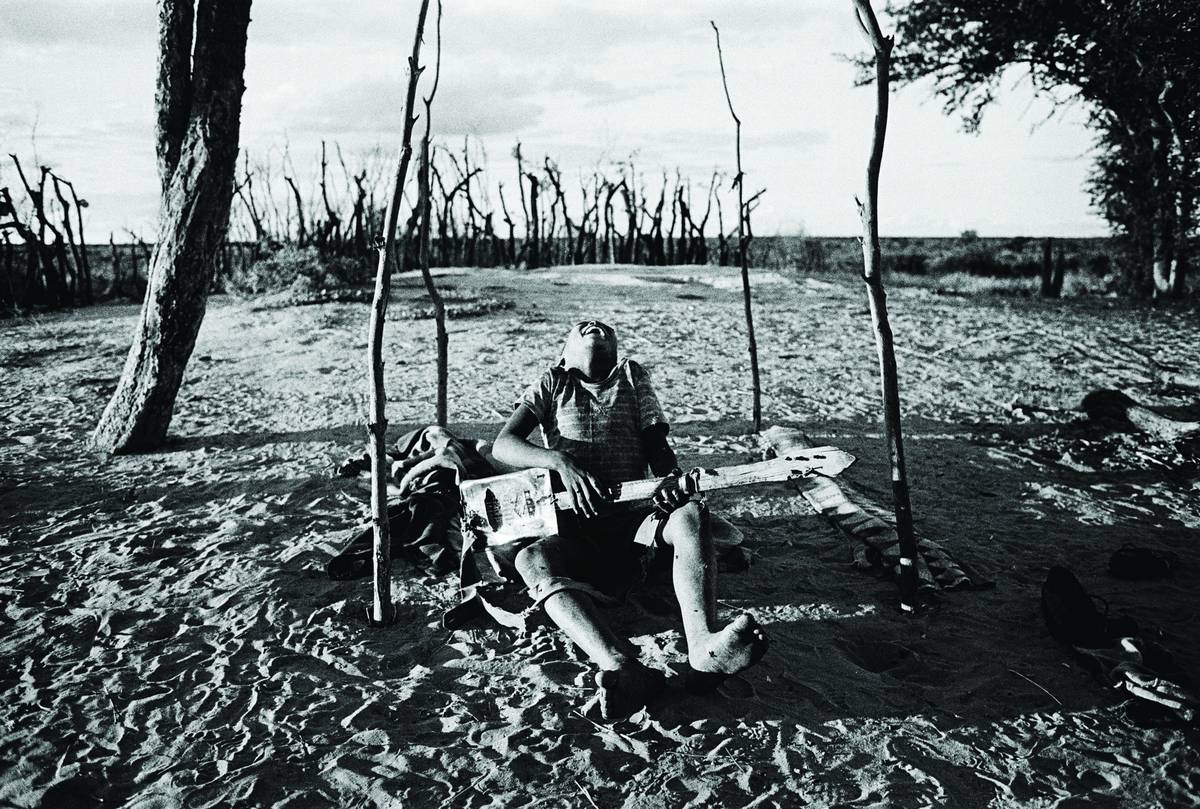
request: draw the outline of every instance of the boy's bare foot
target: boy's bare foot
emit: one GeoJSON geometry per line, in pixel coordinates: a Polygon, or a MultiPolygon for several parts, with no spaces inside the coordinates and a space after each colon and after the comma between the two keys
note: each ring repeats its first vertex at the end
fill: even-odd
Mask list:
{"type": "Polygon", "coordinates": [[[665,676],[661,672],[647,667],[635,660],[615,670],[600,671],[595,678],[599,689],[599,704],[601,715],[606,721],[626,718],[642,708],[665,689],[665,676]]]}
{"type": "Polygon", "coordinates": [[[714,634],[705,648],[689,649],[689,670],[686,677],[685,686],[690,693],[708,693],[716,689],[726,677],[744,670],[760,660],[770,644],[761,626],[748,614],[741,614],[720,631],[714,634]]]}

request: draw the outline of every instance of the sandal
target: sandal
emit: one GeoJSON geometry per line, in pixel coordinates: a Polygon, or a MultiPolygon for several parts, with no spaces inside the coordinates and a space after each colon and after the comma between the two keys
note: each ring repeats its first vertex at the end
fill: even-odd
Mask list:
{"type": "Polygon", "coordinates": [[[1109,572],[1120,579],[1141,580],[1165,577],[1172,573],[1179,557],[1172,552],[1137,546],[1128,542],[1110,556],[1108,567],[1109,572]]]}
{"type": "Polygon", "coordinates": [[[1118,638],[1136,635],[1138,630],[1136,622],[1127,616],[1109,617],[1107,602],[1089,595],[1075,576],[1068,568],[1055,566],[1050,569],[1042,588],[1041,605],[1044,618],[1052,636],[1065,644],[1085,648],[1099,648],[1112,645],[1118,638]],[[1097,607],[1097,601],[1103,608],[1103,614],[1097,607]]]}

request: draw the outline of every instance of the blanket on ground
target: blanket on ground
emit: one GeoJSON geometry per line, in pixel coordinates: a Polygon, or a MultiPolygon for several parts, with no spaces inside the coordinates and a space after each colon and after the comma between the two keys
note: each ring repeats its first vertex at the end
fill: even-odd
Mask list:
{"type": "MultiPolygon", "coordinates": [[[[389,450],[390,482],[397,485],[402,494],[389,500],[388,518],[392,557],[437,574],[458,573],[459,602],[443,614],[443,626],[452,629],[486,613],[505,626],[523,629],[533,608],[523,588],[501,574],[499,563],[483,548],[477,548],[464,538],[459,522],[460,504],[458,485],[461,480],[488,476],[497,473],[485,454],[483,442],[458,438],[443,428],[430,426],[405,433],[389,450]]],[[[369,520],[350,529],[340,544],[342,548],[327,562],[326,572],[334,580],[364,579],[372,572],[374,533],[369,520]]],[[[370,459],[366,454],[351,457],[338,466],[338,475],[351,477],[370,469],[370,459]]]]}

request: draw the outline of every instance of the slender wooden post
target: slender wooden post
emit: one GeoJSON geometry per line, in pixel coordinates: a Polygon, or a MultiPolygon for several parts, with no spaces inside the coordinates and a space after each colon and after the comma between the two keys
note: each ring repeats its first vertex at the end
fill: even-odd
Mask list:
{"type": "Polygon", "coordinates": [[[863,231],[864,280],[867,290],[879,361],[886,437],[891,465],[896,526],[901,552],[899,578],[902,611],[913,612],[918,604],[917,549],[914,532],[903,444],[897,370],[892,333],[887,315],[886,296],[881,276],[881,255],[878,220],[878,185],[887,125],[890,73],[890,57],[894,39],[883,35],[868,0],[851,0],[859,28],[875,52],[876,84],[876,111],[871,149],[866,176],[866,201],[857,200],[863,231]]]}
{"type": "Polygon", "coordinates": [[[752,387],[752,418],[754,433],[761,432],[761,389],[756,340],[753,322],[749,269],[747,222],[749,211],[744,200],[744,174],[742,168],[740,142],[741,122],[734,110],[729,92],[721,48],[719,30],[714,22],[709,20],[715,35],[724,92],[731,115],[735,123],[736,164],[737,172],[734,180],[738,193],[738,251],[743,291],[744,310],[751,367],[752,387]]]}
{"type": "MultiPolygon", "coordinates": [[[[438,0],[437,35],[437,52],[434,77],[429,95],[424,98],[426,115],[424,135],[422,139],[418,180],[418,202],[421,217],[418,240],[419,262],[424,283],[434,308],[436,333],[437,381],[436,419],[439,426],[446,427],[448,417],[448,334],[445,321],[445,306],[430,271],[430,218],[431,214],[430,155],[431,104],[436,93],[440,77],[441,35],[442,2],[438,0]]],[[[469,170],[466,179],[469,184],[470,175],[469,170]]]]}
{"type": "Polygon", "coordinates": [[[387,514],[387,481],[388,469],[385,442],[387,424],[382,349],[387,306],[390,293],[390,276],[391,258],[395,250],[395,237],[408,167],[411,159],[411,140],[415,118],[413,114],[417,87],[421,71],[419,63],[420,49],[429,0],[422,0],[418,16],[412,53],[409,59],[409,75],[402,140],[398,154],[392,194],[387,210],[383,236],[378,246],[378,259],[373,300],[370,314],[368,356],[371,372],[369,437],[369,451],[372,469],[372,517],[374,540],[374,589],[370,620],[375,625],[386,625],[394,622],[394,608],[392,603],[390,538],[387,514]]]}

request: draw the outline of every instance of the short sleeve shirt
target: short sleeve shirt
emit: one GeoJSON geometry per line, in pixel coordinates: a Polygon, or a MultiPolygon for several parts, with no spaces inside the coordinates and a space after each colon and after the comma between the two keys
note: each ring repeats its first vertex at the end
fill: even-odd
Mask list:
{"type": "Polygon", "coordinates": [[[633,360],[621,359],[606,380],[596,383],[587,382],[559,366],[547,370],[539,380],[527,388],[518,403],[529,409],[538,418],[547,448],[568,452],[586,469],[605,482],[612,483],[645,478],[648,466],[642,450],[641,435],[644,430],[658,424],[667,425],[647,372],[633,360]]]}

